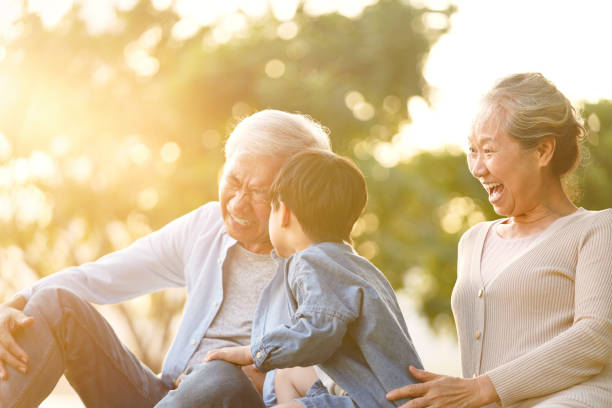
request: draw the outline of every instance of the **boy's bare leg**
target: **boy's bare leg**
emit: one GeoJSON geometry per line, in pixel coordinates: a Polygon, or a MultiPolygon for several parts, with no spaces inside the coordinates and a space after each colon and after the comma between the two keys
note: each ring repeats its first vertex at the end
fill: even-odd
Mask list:
{"type": "Polygon", "coordinates": [[[304,397],[310,388],[318,378],[318,377],[313,367],[292,367],[294,368],[279,369],[276,374],[274,383],[277,400],[280,405],[276,405],[285,407],[283,403],[291,403],[287,407],[296,407],[303,408],[302,404],[293,400],[304,397]]]}
{"type": "Polygon", "coordinates": [[[279,404],[280,405],[275,405],[274,408],[304,408],[304,405],[300,402],[296,400],[293,400],[293,401],[285,403],[279,404]]]}

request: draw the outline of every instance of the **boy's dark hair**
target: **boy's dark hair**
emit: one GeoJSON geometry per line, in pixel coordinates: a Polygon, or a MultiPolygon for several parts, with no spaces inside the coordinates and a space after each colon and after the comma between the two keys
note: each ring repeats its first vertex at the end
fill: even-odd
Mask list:
{"type": "Polygon", "coordinates": [[[277,210],[280,200],[294,213],[306,235],[314,242],[351,242],[350,234],[354,224],[361,214],[367,202],[367,190],[365,178],[357,166],[350,160],[330,152],[316,149],[309,149],[292,156],[278,173],[270,189],[271,206],[277,210]]]}

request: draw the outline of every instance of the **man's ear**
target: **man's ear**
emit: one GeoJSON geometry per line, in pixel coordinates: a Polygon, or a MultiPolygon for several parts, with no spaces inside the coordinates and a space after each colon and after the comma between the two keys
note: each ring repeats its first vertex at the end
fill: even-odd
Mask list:
{"type": "Polygon", "coordinates": [[[286,206],[284,202],[280,201],[279,204],[279,211],[281,211],[281,227],[287,227],[290,225],[291,221],[292,213],[289,207],[286,206]]]}
{"type": "Polygon", "coordinates": [[[540,141],[536,149],[538,154],[539,163],[543,168],[549,165],[551,161],[555,151],[556,145],[556,139],[553,137],[547,137],[540,141]]]}

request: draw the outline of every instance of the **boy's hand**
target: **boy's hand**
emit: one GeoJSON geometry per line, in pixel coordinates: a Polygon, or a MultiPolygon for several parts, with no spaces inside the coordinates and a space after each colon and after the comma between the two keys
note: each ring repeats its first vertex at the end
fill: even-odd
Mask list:
{"type": "Polygon", "coordinates": [[[214,360],[223,360],[240,366],[244,366],[248,365],[253,364],[253,360],[250,349],[250,346],[239,346],[237,347],[227,347],[209,351],[204,359],[204,362],[208,362],[214,360]]]}

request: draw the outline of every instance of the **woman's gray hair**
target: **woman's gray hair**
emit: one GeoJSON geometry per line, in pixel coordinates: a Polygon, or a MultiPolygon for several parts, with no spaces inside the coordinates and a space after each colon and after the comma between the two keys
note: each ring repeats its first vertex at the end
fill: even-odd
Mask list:
{"type": "Polygon", "coordinates": [[[332,151],[327,129],[307,116],[301,114],[284,112],[278,110],[266,109],[258,112],[243,119],[234,129],[227,140],[225,146],[225,156],[227,161],[236,152],[273,156],[284,156],[288,157],[307,148],[313,148],[332,151]]]}
{"type": "Polygon", "coordinates": [[[544,138],[555,137],[555,150],[551,163],[551,169],[559,178],[574,169],[579,160],[579,143],[584,136],[586,131],[581,119],[567,98],[548,80],[541,73],[522,73],[512,75],[499,80],[493,88],[483,98],[482,107],[474,122],[472,130],[473,134],[484,132],[491,133],[504,132],[519,141],[524,148],[535,148],[544,138]]]}

